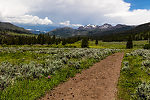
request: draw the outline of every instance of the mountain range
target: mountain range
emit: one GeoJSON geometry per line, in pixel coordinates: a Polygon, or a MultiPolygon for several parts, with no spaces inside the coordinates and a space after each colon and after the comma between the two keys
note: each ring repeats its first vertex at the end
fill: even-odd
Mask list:
{"type": "Polygon", "coordinates": [[[36,27],[39,27],[40,29],[40,26],[37,26],[28,27],[30,29],[25,29],[21,27],[19,27],[10,23],[2,22],[0,22],[0,33],[1,35],[5,35],[5,33],[12,32],[18,34],[37,34],[42,33],[46,34],[55,35],[58,37],[62,37],[64,38],[76,36],[86,36],[95,38],[106,41],[118,41],[127,40],[129,36],[132,36],[134,40],[138,40],[147,39],[149,36],[150,38],[150,23],[140,24],[142,25],[133,26],[118,24],[114,26],[110,24],[98,25],[87,25],[79,27],[76,29],[69,27],[55,27],[45,26],[46,30],[48,28],[52,31],[46,32],[49,30],[45,31],[37,30],[36,27]],[[31,30],[33,29],[33,27],[35,28],[35,30],[31,30]],[[52,29],[53,27],[53,30],[51,30],[52,29]]]}
{"type": "Polygon", "coordinates": [[[47,33],[51,35],[55,35],[61,37],[65,37],[80,36],[78,35],[85,36],[94,36],[96,35],[100,36],[113,33],[116,32],[121,32],[129,30],[135,27],[136,26],[132,26],[117,24],[119,25],[113,26],[111,24],[107,24],[107,23],[103,25],[99,26],[101,25],[89,25],[91,24],[83,26],[82,26],[76,29],[69,27],[50,26],[42,25],[26,25],[18,24],[18,26],[17,26],[13,24],[5,22],[0,22],[0,31],[8,31],[17,33],[22,34],[22,33],[25,34],[38,34],[43,33],[43,34],[47,33]],[[23,26],[21,27],[17,27],[19,26],[23,26]],[[25,29],[23,28],[22,27],[25,27],[25,29]],[[50,30],[52,31],[49,31],[50,30]]]}
{"type": "Polygon", "coordinates": [[[103,31],[111,30],[120,28],[125,27],[127,27],[127,25],[118,24],[115,26],[110,25],[112,24],[105,23],[105,24],[100,26],[98,25],[89,25],[91,24],[83,26],[82,26],[77,29],[82,30],[95,29],[99,29],[103,31]]]}
{"type": "Polygon", "coordinates": [[[106,24],[99,26],[101,25],[89,25],[91,24],[83,26],[82,26],[77,29],[75,29],[68,27],[58,28],[53,30],[49,32],[47,32],[51,35],[55,35],[61,37],[66,37],[77,36],[81,35],[82,36],[96,36],[94,35],[100,36],[109,34],[121,32],[129,30],[135,28],[135,26],[131,26],[119,24],[115,26],[110,25],[112,24],[107,24],[106,22],[106,24]]]}

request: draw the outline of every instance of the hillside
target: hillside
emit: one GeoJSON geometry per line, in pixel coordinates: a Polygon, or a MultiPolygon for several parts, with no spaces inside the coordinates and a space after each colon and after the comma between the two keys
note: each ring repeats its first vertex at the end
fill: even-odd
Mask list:
{"type": "Polygon", "coordinates": [[[0,29],[1,33],[5,31],[5,32],[9,32],[7,31],[21,34],[31,34],[31,32],[27,30],[26,30],[23,28],[17,26],[10,23],[4,22],[0,22],[0,29]]]}
{"type": "Polygon", "coordinates": [[[77,31],[77,30],[69,27],[66,27],[62,28],[58,28],[53,30],[47,33],[51,35],[55,35],[59,37],[71,37],[75,35],[77,31]]]}
{"type": "Polygon", "coordinates": [[[19,45],[28,44],[35,43],[36,35],[31,33],[30,31],[26,30],[23,28],[17,26],[10,23],[2,22],[0,22],[0,44],[13,45],[19,45]]]}
{"type": "Polygon", "coordinates": [[[104,41],[118,41],[127,40],[129,36],[132,37],[133,40],[148,40],[146,39],[150,38],[150,33],[149,35],[150,31],[150,23],[144,23],[146,24],[142,24],[135,27],[129,30],[121,32],[121,31],[117,33],[109,34],[98,38],[104,41]]]}

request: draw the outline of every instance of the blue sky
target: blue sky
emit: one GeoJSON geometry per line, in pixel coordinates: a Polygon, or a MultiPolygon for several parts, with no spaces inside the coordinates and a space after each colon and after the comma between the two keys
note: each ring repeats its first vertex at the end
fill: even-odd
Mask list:
{"type": "Polygon", "coordinates": [[[150,0],[123,0],[126,2],[131,3],[131,7],[130,10],[139,9],[150,9],[150,0]]]}

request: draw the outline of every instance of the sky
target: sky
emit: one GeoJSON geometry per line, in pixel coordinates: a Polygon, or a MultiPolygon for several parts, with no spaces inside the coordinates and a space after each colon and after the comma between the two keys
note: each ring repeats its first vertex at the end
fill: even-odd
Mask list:
{"type": "Polygon", "coordinates": [[[131,7],[130,10],[139,9],[150,9],[150,0],[123,0],[126,2],[131,3],[131,7]]]}
{"type": "Polygon", "coordinates": [[[76,27],[89,24],[101,25],[105,23],[116,24],[138,25],[145,23],[150,22],[150,0],[0,0],[0,21],[4,22],[8,22],[21,24],[44,25],[55,25],[72,26],[76,26],[76,27]]]}

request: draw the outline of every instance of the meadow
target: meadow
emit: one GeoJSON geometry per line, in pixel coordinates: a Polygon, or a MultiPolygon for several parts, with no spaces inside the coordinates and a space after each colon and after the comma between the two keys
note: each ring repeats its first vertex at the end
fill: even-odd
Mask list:
{"type": "Polygon", "coordinates": [[[42,96],[47,91],[58,85],[60,83],[66,81],[69,77],[73,77],[75,74],[81,72],[83,68],[84,69],[88,68],[93,64],[103,59],[111,54],[120,51],[117,49],[96,49],[88,48],[84,49],[80,48],[49,48],[45,48],[19,47],[5,47],[0,49],[1,54],[0,55],[0,84],[1,82],[0,89],[0,99],[4,100],[15,99],[24,100],[28,99],[29,100],[33,100],[38,98],[42,96]]]}
{"type": "MultiPolygon", "coordinates": [[[[5,45],[0,47],[0,100],[34,100],[39,98],[45,94],[48,91],[52,89],[59,84],[66,81],[70,77],[74,77],[76,73],[81,73],[83,69],[87,69],[95,63],[114,53],[124,51],[125,53],[124,59],[122,63],[121,75],[119,80],[118,87],[118,98],[125,100],[141,98],[141,93],[144,98],[148,98],[147,94],[150,95],[146,92],[150,89],[149,81],[148,83],[149,78],[149,74],[150,70],[149,71],[150,60],[149,62],[150,51],[141,49],[147,43],[146,39],[145,41],[133,41],[134,45],[134,49],[129,50],[126,49],[126,42],[105,42],[99,41],[98,45],[95,44],[95,41],[89,41],[89,48],[81,48],[81,41],[71,44],[61,45],[63,44],[53,45],[25,45],[21,46],[17,45],[5,45]]],[[[138,99],[141,100],[149,100],[147,99],[138,99]]]]}
{"type": "Polygon", "coordinates": [[[20,34],[13,32],[7,32],[8,35],[15,36],[25,36],[32,37],[37,36],[39,35],[29,34],[20,34]]]}
{"type": "Polygon", "coordinates": [[[147,50],[139,49],[137,50],[127,51],[125,55],[124,59],[122,63],[122,66],[120,79],[118,85],[118,90],[119,88],[118,94],[119,100],[121,99],[126,100],[149,100],[150,98],[150,81],[149,83],[150,77],[149,78],[150,72],[150,50],[147,50]]]}
{"type": "MultiPolygon", "coordinates": [[[[79,42],[74,42],[76,43],[62,45],[62,43],[58,44],[59,45],[54,44],[50,45],[4,45],[0,46],[0,48],[5,47],[25,47],[40,48],[81,48],[81,45],[82,41],[77,41],[79,42]]],[[[126,49],[126,43],[128,42],[105,42],[99,41],[97,46],[95,43],[95,40],[91,41],[89,41],[89,48],[103,48],[118,49],[126,49]]],[[[133,47],[134,45],[133,49],[142,49],[146,43],[147,45],[148,43],[148,41],[146,40],[142,40],[140,41],[133,41],[133,47]]]]}

